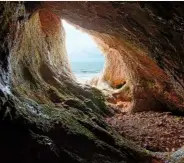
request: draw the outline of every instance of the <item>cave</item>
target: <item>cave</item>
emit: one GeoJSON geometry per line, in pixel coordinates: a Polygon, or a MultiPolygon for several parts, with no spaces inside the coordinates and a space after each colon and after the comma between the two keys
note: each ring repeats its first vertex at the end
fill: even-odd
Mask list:
{"type": "Polygon", "coordinates": [[[70,163],[159,163],[181,163],[184,158],[183,142],[184,114],[184,57],[183,42],[184,2],[64,2],[44,1],[42,2],[0,2],[0,71],[0,113],[1,127],[0,142],[1,162],[10,162],[14,161],[31,163],[35,162],[70,163]],[[102,73],[85,84],[80,84],[76,80],[69,64],[65,42],[65,34],[61,19],[65,20],[74,26],[92,37],[104,55],[105,63],[102,73]]]}

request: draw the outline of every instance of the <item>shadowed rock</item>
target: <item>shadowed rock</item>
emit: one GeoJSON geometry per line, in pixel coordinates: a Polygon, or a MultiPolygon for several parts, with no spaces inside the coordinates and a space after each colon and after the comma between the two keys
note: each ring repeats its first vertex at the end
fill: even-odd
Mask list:
{"type": "Polygon", "coordinates": [[[176,111],[180,113],[184,111],[183,97],[184,85],[183,76],[184,72],[183,63],[183,52],[182,48],[183,40],[182,34],[183,26],[183,3],[168,2],[166,6],[165,3],[150,3],[136,2],[132,3],[122,2],[0,2],[0,20],[1,24],[0,29],[0,68],[0,100],[1,110],[0,108],[1,131],[0,140],[1,162],[9,162],[13,161],[24,162],[61,162],[86,163],[90,162],[97,163],[117,163],[143,163],[153,162],[153,158],[149,152],[139,147],[122,137],[104,121],[104,117],[112,115],[113,111],[106,105],[104,95],[97,89],[90,86],[77,84],[69,66],[65,46],[65,34],[60,19],[63,18],[70,22],[80,29],[92,35],[99,46],[104,52],[106,59],[106,64],[100,80],[107,82],[110,87],[116,88],[124,82],[128,85],[132,101],[132,111],[148,110],[150,102],[160,104],[169,110],[176,111]]]}

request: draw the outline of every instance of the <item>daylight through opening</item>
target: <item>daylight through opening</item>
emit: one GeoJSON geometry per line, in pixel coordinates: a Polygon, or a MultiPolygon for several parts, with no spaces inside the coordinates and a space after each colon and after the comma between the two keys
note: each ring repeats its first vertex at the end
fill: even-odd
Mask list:
{"type": "Polygon", "coordinates": [[[66,36],[66,48],[70,65],[73,72],[78,82],[82,83],[86,83],[86,82],[94,77],[99,75],[103,68],[104,62],[104,57],[102,53],[98,47],[97,46],[95,42],[88,34],[81,31],[75,28],[75,27],[68,23],[64,20],[62,20],[62,21],[66,36]]]}

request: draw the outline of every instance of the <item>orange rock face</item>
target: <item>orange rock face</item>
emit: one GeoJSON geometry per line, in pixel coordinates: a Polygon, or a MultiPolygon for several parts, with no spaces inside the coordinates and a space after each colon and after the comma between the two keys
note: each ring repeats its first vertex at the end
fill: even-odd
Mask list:
{"type": "Polygon", "coordinates": [[[39,16],[41,21],[40,22],[41,24],[41,28],[44,33],[48,35],[58,35],[59,31],[60,33],[61,27],[61,22],[60,17],[49,11],[44,10],[40,10],[39,12],[39,16]]]}
{"type": "Polygon", "coordinates": [[[93,87],[76,83],[69,65],[65,45],[65,34],[60,19],[65,19],[78,28],[92,36],[104,53],[106,63],[103,72],[99,78],[96,78],[90,83],[103,90],[108,100],[120,107],[133,111],[152,110],[158,108],[180,113],[184,113],[184,43],[183,39],[184,27],[184,4],[176,2],[159,3],[151,2],[48,2],[40,2],[0,3],[0,70],[0,104],[1,136],[0,140],[1,162],[11,162],[15,160],[19,162],[51,162],[55,163],[62,162],[94,162],[109,163],[114,162],[143,163],[151,162],[151,155],[123,138],[105,123],[104,117],[114,112],[104,102],[104,97],[101,92],[93,87]]]}
{"type": "MultiPolygon", "coordinates": [[[[174,38],[177,42],[181,42],[177,35],[179,34],[178,30],[171,26],[169,27],[168,31],[172,30],[173,38],[165,35],[162,31],[169,25],[169,21],[164,18],[164,15],[161,15],[166,23],[159,22],[159,14],[155,17],[151,12],[156,13],[157,7],[150,8],[150,3],[129,3],[93,2],[44,2],[38,5],[40,8],[38,13],[33,14],[28,23],[23,36],[26,40],[30,39],[30,42],[22,41],[18,55],[23,55],[23,58],[14,58],[13,65],[14,67],[18,61],[24,63],[26,59],[30,66],[24,65],[25,71],[31,73],[29,79],[25,81],[35,80],[39,79],[40,84],[35,83],[37,88],[40,85],[46,87],[51,84],[56,89],[62,85],[60,81],[65,79],[65,77],[73,81],[74,79],[69,66],[65,46],[65,36],[60,19],[62,18],[68,21],[81,30],[90,34],[94,39],[102,50],[106,60],[103,72],[99,78],[92,80],[91,84],[101,89],[109,89],[110,96],[114,94],[118,95],[116,102],[123,101],[128,99],[131,101],[132,111],[151,110],[156,107],[161,108],[166,108],[175,111],[184,111],[183,81],[183,67],[180,63],[184,61],[176,63],[177,60],[181,58],[182,54],[181,49],[173,41],[174,38]],[[24,57],[33,54],[31,60],[24,57]],[[37,35],[37,39],[33,39],[31,35],[37,35]],[[171,43],[165,44],[169,39],[171,43]],[[23,54],[25,50],[30,52],[23,54]],[[173,70],[177,72],[173,76],[173,70]],[[171,56],[178,56],[178,59],[171,56]],[[40,53],[43,51],[44,55],[40,53]],[[35,78],[33,74],[37,75],[35,78]]],[[[26,77],[16,73],[13,78],[14,83],[23,90],[29,90],[30,89],[24,88],[33,84],[23,84],[19,76],[26,77]]],[[[57,93],[50,88],[46,88],[46,92],[55,92],[54,95],[46,94],[46,99],[51,96],[58,96],[57,93]]],[[[174,19],[174,15],[167,15],[170,19],[174,19]]],[[[170,5],[174,13],[175,5],[170,5]]],[[[58,99],[62,99],[60,96],[58,99]]]]}
{"type": "Polygon", "coordinates": [[[115,88],[121,86],[125,81],[129,88],[133,105],[133,111],[143,110],[142,109],[146,110],[150,109],[150,103],[154,103],[160,107],[167,107],[171,110],[175,110],[180,111],[184,110],[183,82],[183,67],[177,60],[179,59],[183,64],[182,55],[181,46],[176,46],[181,40],[178,36],[183,28],[177,19],[177,24],[174,28],[169,20],[175,20],[174,12],[179,18],[184,13],[178,12],[176,13],[175,3],[171,4],[169,3],[164,9],[164,4],[156,4],[152,5],[151,3],[134,3],[88,2],[44,2],[41,8],[45,8],[65,19],[77,27],[93,36],[99,47],[103,50],[106,61],[102,76],[94,82],[96,86],[100,88],[101,83],[105,82],[110,87],[115,88]],[[170,12],[166,14],[160,12],[168,7],[170,12]],[[165,34],[164,30],[170,31],[170,35],[165,34]]]}

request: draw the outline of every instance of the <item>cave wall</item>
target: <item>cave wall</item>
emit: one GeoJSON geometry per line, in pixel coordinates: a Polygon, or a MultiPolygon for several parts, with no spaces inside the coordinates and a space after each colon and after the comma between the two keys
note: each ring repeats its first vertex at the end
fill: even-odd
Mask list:
{"type": "MultiPolygon", "coordinates": [[[[183,19],[183,2],[168,2],[167,4],[160,2],[156,3],[148,2],[87,2],[77,2],[73,3],[69,2],[45,2],[42,6],[48,8],[54,12],[77,25],[84,28],[88,30],[93,30],[99,32],[113,35],[120,39],[125,43],[129,44],[135,51],[140,53],[140,51],[144,52],[147,56],[154,60],[160,68],[164,69],[164,70],[170,77],[173,76],[172,80],[176,82],[172,83],[179,86],[177,87],[183,88],[183,68],[182,64],[183,62],[182,39],[181,32],[183,29],[182,23],[183,19]],[[67,12],[71,10],[71,13],[67,12]],[[176,73],[172,73],[174,70],[176,73]],[[165,12],[167,10],[170,12],[165,12]],[[174,79],[174,75],[176,79],[174,79]]],[[[182,91],[184,89],[179,89],[182,91]]]]}
{"type": "MultiPolygon", "coordinates": [[[[91,161],[95,163],[100,162],[118,162],[139,163],[153,162],[153,157],[150,152],[138,147],[133,143],[123,138],[113,129],[104,122],[104,117],[113,112],[105,105],[103,96],[100,91],[89,86],[78,85],[74,80],[67,63],[67,59],[63,42],[64,34],[62,28],[59,24],[59,18],[62,17],[84,31],[94,36],[96,41],[100,43],[102,49],[106,52],[114,52],[125,60],[123,69],[127,70],[130,68],[131,72],[122,73],[122,80],[129,78],[131,87],[132,86],[143,79],[151,79],[159,83],[158,87],[167,81],[171,88],[162,89],[169,91],[166,97],[156,91],[156,93],[151,92],[150,96],[146,93],[145,97],[149,97],[153,97],[173,109],[182,111],[183,107],[183,63],[182,38],[183,5],[179,3],[170,2],[166,5],[161,3],[94,2],[21,2],[17,3],[5,2],[0,2],[1,14],[0,21],[2,25],[1,27],[0,40],[1,44],[0,51],[1,56],[0,61],[1,70],[0,81],[1,85],[0,90],[0,126],[1,130],[0,141],[1,162],[9,162],[13,161],[26,162],[82,162],[86,163],[91,161]],[[57,58],[61,58],[61,62],[57,62],[57,58]]],[[[133,87],[132,90],[135,96],[138,87],[133,87]]],[[[108,73],[101,78],[109,75],[108,73]]]]}
{"type": "Polygon", "coordinates": [[[16,45],[11,56],[12,70],[12,85],[15,92],[41,102],[44,103],[50,103],[54,102],[57,103],[61,103],[64,99],[57,91],[61,85],[60,81],[57,79],[62,75],[67,79],[72,81],[73,79],[68,63],[64,40],[65,36],[64,30],[62,28],[61,21],[59,17],[47,11],[42,10],[37,13],[31,17],[31,19],[27,22],[25,24],[22,35],[20,37],[20,43],[17,47],[16,45]]]}
{"type": "MultiPolygon", "coordinates": [[[[73,2],[44,2],[41,6],[61,16],[65,19],[72,23],[77,27],[97,38],[96,40],[103,50],[104,48],[107,54],[113,51],[119,54],[123,59],[125,72],[120,78],[128,80],[130,86],[133,99],[133,110],[142,110],[144,104],[145,105],[150,106],[151,101],[161,107],[177,111],[183,111],[184,107],[183,76],[184,72],[183,65],[183,38],[181,32],[183,29],[182,23],[183,19],[183,3],[175,2],[168,2],[167,4],[160,2],[157,3],[147,2],[73,2]],[[169,12],[165,13],[167,9],[169,12]]],[[[106,72],[102,78],[102,79],[107,78],[107,82],[113,85],[114,82],[120,83],[118,80],[114,81],[113,77],[109,77],[106,72]]],[[[120,66],[115,70],[115,74],[118,73],[120,66]]],[[[109,70],[113,68],[108,68],[109,70]]]]}
{"type": "Polygon", "coordinates": [[[19,22],[18,17],[23,15],[23,11],[21,11],[21,5],[20,5],[17,3],[10,3],[6,2],[8,3],[1,3],[0,9],[2,17],[0,21],[1,25],[0,32],[1,37],[0,44],[0,54],[1,52],[0,59],[0,70],[1,74],[0,85],[1,90],[7,94],[11,93],[10,92],[9,90],[10,74],[10,59],[8,54],[11,53],[11,50],[15,42],[14,41],[14,37],[15,39],[16,35],[14,31],[19,31],[17,26],[17,22],[19,22]],[[12,40],[11,42],[8,40],[12,40]]]}
{"type": "Polygon", "coordinates": [[[1,11],[0,23],[2,23],[0,37],[1,45],[0,52],[1,72],[0,103],[0,126],[1,130],[0,139],[0,151],[1,153],[0,162],[10,162],[14,161],[21,162],[51,162],[55,163],[64,162],[78,163],[117,162],[128,162],[132,163],[137,162],[152,162],[152,156],[142,149],[122,137],[114,130],[106,124],[103,118],[105,115],[110,114],[110,109],[105,106],[103,97],[97,89],[85,86],[77,85],[72,78],[72,74],[64,74],[71,70],[65,65],[64,67],[62,61],[57,63],[56,57],[65,56],[65,50],[61,43],[62,41],[61,36],[53,31],[53,27],[61,34],[62,30],[57,24],[57,16],[47,11],[31,12],[35,5],[25,8],[24,2],[0,2],[1,11]],[[47,91],[52,86],[54,93],[57,86],[57,94],[66,98],[58,106],[58,102],[52,101],[47,91]],[[47,21],[43,12],[52,19],[53,26],[48,30],[47,21]],[[61,52],[55,52],[59,49],[52,49],[61,44],[61,52]],[[55,63],[47,61],[49,57],[55,63]],[[61,66],[58,72],[57,65],[61,66]],[[48,56],[51,51],[53,56],[48,56]],[[38,98],[36,93],[41,94],[38,98]],[[44,63],[44,70],[41,69],[44,63]],[[46,99],[42,100],[45,95],[46,99]]]}
{"type": "MultiPolygon", "coordinates": [[[[183,110],[183,99],[181,95],[175,90],[173,85],[170,79],[166,73],[152,60],[148,57],[146,53],[141,50],[136,50],[136,49],[120,39],[115,37],[112,37],[106,34],[100,34],[95,32],[93,36],[95,40],[104,53],[106,60],[106,65],[104,68],[102,76],[100,77],[96,86],[100,88],[102,83],[107,82],[111,87],[116,88],[112,91],[112,95],[118,95],[117,102],[118,100],[125,101],[131,101],[131,111],[152,110],[169,110],[179,112],[183,110]],[[123,88],[117,89],[117,86],[124,84],[123,88]]],[[[91,83],[93,85],[93,79],[91,83]]]]}
{"type": "Polygon", "coordinates": [[[74,103],[80,103],[80,102],[84,103],[84,106],[89,103],[100,112],[105,108],[104,100],[100,92],[94,88],[91,88],[86,86],[82,86],[76,83],[75,78],[72,73],[69,65],[65,47],[65,33],[61,23],[61,18],[49,11],[42,9],[32,15],[29,20],[26,21],[23,29],[22,30],[22,34],[18,37],[20,43],[13,48],[12,52],[11,59],[10,59],[12,71],[11,76],[11,81],[12,89],[13,93],[22,98],[31,99],[41,104],[60,107],[64,105],[67,106],[74,103]],[[94,100],[95,105],[90,99],[94,100]],[[100,105],[101,109],[96,106],[100,105]]]}

